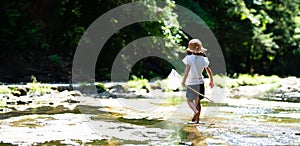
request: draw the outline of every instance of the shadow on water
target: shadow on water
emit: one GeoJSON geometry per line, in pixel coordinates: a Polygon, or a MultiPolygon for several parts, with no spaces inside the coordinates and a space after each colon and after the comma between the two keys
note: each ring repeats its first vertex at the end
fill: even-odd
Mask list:
{"type": "MultiPolygon", "coordinates": [[[[68,113],[79,114],[111,114],[111,113],[103,111],[97,110],[101,107],[99,106],[80,105],[79,105],[72,109],[67,108],[62,105],[61,105],[53,107],[54,106],[43,106],[32,108],[28,108],[25,110],[21,111],[13,110],[12,112],[6,113],[1,113],[0,116],[0,120],[5,119],[12,117],[16,117],[20,116],[36,114],[41,115],[45,114],[49,115],[60,114],[68,113]]],[[[115,115],[117,114],[116,112],[115,115]]],[[[110,118],[112,118],[111,116],[110,118]]]]}
{"type": "Polygon", "coordinates": [[[46,114],[50,115],[57,114],[70,113],[79,114],[81,113],[78,107],[75,108],[71,110],[70,109],[65,107],[61,105],[55,107],[49,106],[44,106],[33,108],[29,108],[25,110],[21,111],[19,111],[15,110],[9,113],[4,113],[0,114],[0,120],[5,119],[12,117],[16,117],[20,116],[36,114],[46,114]]]}
{"type": "MultiPolygon", "coordinates": [[[[148,141],[143,142],[139,141],[122,140],[120,139],[113,138],[111,139],[93,140],[85,142],[84,142],[80,140],[72,140],[73,144],[74,145],[91,146],[119,146],[128,144],[131,145],[139,145],[144,144],[142,145],[147,145],[148,141]]],[[[37,143],[33,145],[40,146],[70,146],[70,144],[64,144],[64,141],[60,140],[57,140],[53,141],[49,141],[42,143],[37,143]]],[[[9,146],[14,146],[12,145],[6,145],[9,146]]],[[[0,145],[2,146],[2,144],[0,145]]]]}
{"type": "Polygon", "coordinates": [[[145,125],[143,126],[148,125],[154,125],[162,121],[163,120],[151,119],[142,118],[140,119],[127,119],[122,117],[118,117],[117,120],[121,121],[120,122],[133,124],[138,125],[145,125]]]}
{"type": "Polygon", "coordinates": [[[18,146],[13,144],[7,143],[1,143],[0,141],[0,145],[3,146],[18,146]]]}
{"type": "Polygon", "coordinates": [[[196,125],[186,125],[178,131],[178,134],[176,134],[177,140],[178,138],[181,140],[174,143],[172,144],[179,145],[205,145],[205,139],[208,137],[203,136],[198,130],[196,125]]]}

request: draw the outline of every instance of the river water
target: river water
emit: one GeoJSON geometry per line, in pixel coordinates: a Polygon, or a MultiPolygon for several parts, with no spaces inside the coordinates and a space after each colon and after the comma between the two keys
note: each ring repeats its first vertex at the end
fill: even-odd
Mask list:
{"type": "Polygon", "coordinates": [[[72,112],[66,113],[61,112],[49,114],[30,114],[14,116],[0,120],[0,141],[2,145],[90,145],[300,145],[300,108],[299,103],[279,102],[243,98],[239,99],[232,99],[228,98],[217,104],[206,101],[202,101],[203,107],[201,113],[200,124],[185,124],[192,118],[192,113],[185,101],[185,99],[179,96],[173,96],[162,99],[145,99],[141,98],[123,99],[97,99],[88,97],[84,97],[85,101],[81,103],[80,109],[81,113],[72,112]]]}

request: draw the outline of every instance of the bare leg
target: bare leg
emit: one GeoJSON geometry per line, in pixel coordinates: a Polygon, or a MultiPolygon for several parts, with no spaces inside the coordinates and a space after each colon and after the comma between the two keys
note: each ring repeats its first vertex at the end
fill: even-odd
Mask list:
{"type": "Polygon", "coordinates": [[[187,102],[189,106],[194,112],[195,115],[199,114],[199,111],[198,111],[196,106],[194,102],[192,101],[194,100],[188,99],[187,98],[187,102]]]}
{"type": "Polygon", "coordinates": [[[200,99],[198,98],[196,98],[195,103],[196,103],[196,107],[197,111],[198,111],[200,112],[196,115],[195,120],[196,123],[200,123],[199,122],[201,111],[201,106],[200,99]]]}
{"type": "MultiPolygon", "coordinates": [[[[195,101],[196,105],[195,103],[196,107],[196,108],[199,112],[199,114],[198,115],[194,115],[193,119],[192,120],[192,121],[196,122],[194,121],[198,122],[196,120],[196,116],[198,116],[198,119],[199,119],[201,111],[201,105],[200,100],[198,97],[195,101]]],[[[198,121],[199,121],[200,120],[198,120],[198,121]]]]}
{"type": "MultiPolygon", "coordinates": [[[[201,110],[201,99],[203,99],[203,97],[199,95],[198,99],[197,97],[195,101],[196,108],[199,112],[199,114],[198,115],[194,115],[193,119],[191,120],[194,122],[198,123],[200,118],[201,110]]],[[[204,95],[205,91],[204,84],[202,84],[201,83],[199,92],[204,95]]]]}

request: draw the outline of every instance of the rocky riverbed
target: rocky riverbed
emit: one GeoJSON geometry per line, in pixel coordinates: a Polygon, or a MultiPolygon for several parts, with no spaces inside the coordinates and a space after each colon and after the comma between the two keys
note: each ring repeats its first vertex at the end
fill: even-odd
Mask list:
{"type": "MultiPolygon", "coordinates": [[[[275,84],[263,85],[255,87],[243,87],[228,89],[215,89],[224,91],[225,95],[218,103],[211,103],[206,100],[202,101],[203,108],[201,113],[201,125],[184,124],[191,119],[192,113],[185,101],[183,97],[184,92],[165,92],[161,89],[148,91],[144,89],[138,90],[124,88],[124,83],[120,84],[114,84],[110,83],[104,84],[107,88],[106,92],[99,89],[97,95],[87,95],[75,90],[70,85],[53,85],[49,88],[45,88],[43,92],[28,92],[30,87],[24,86],[2,86],[2,88],[9,88],[13,89],[15,93],[7,93],[1,94],[0,135],[0,144],[15,145],[129,145],[300,145],[300,109],[299,104],[296,99],[289,103],[285,100],[260,99],[272,94],[275,95],[279,92],[286,94],[295,92],[300,93],[296,87],[293,78],[287,78],[275,84]],[[287,88],[293,90],[283,90],[287,88]],[[289,87],[283,85],[283,84],[291,86],[289,87]]],[[[207,96],[213,99],[219,94],[213,94],[212,90],[207,90],[207,96]]]]}

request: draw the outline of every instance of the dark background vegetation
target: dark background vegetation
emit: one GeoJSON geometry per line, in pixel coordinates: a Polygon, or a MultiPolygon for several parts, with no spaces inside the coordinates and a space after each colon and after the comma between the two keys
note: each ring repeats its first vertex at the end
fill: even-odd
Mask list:
{"type": "MultiPolygon", "coordinates": [[[[82,35],[91,23],[106,12],[120,5],[132,2],[132,0],[0,0],[0,82],[7,82],[14,83],[31,81],[31,75],[36,76],[39,81],[48,82],[69,82],[71,79],[72,62],[76,47],[82,35]]],[[[281,76],[300,76],[299,70],[300,66],[299,60],[300,56],[300,10],[299,12],[300,2],[297,0],[175,0],[175,3],[185,7],[189,9],[201,17],[215,34],[222,49],[225,58],[228,76],[244,73],[268,75],[274,74],[281,76]]],[[[147,36],[157,36],[168,37],[163,32],[162,26],[167,23],[146,22],[135,24],[122,29],[110,38],[99,55],[102,59],[97,62],[96,73],[96,81],[110,80],[110,69],[115,56],[126,45],[136,39],[147,36]]],[[[137,63],[130,74],[150,79],[154,77],[166,77],[172,67],[168,62],[155,57],[153,58],[146,58],[137,63]]],[[[183,37],[177,40],[181,46],[185,46],[189,38],[183,37]]],[[[172,7],[164,12],[165,14],[172,12],[172,7]]],[[[175,35],[177,31],[172,34],[175,35]]]]}

